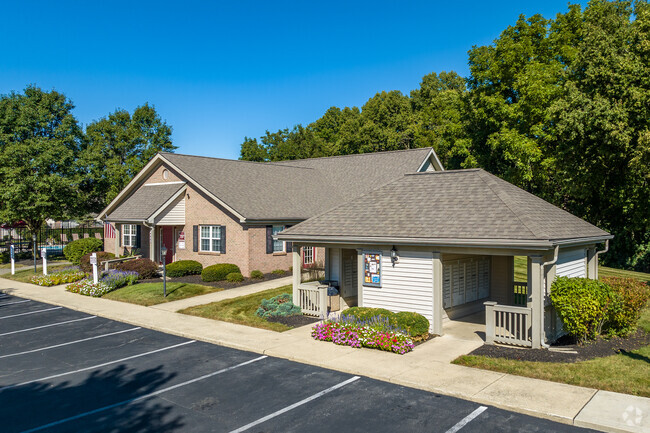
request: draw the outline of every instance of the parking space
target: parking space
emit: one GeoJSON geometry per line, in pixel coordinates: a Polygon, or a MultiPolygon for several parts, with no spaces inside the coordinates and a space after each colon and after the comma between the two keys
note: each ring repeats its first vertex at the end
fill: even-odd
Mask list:
{"type": "Polygon", "coordinates": [[[379,432],[412,431],[442,432],[515,431],[585,431],[579,429],[466,401],[343,373],[178,337],[33,301],[0,294],[0,417],[3,431],[175,431],[208,432],[375,431],[379,432]]]}

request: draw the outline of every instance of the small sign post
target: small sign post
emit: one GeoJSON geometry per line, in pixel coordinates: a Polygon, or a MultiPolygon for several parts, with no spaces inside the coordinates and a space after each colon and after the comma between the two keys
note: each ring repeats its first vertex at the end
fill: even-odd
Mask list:
{"type": "Polygon", "coordinates": [[[15,273],[15,247],[12,243],[10,246],[10,250],[11,270],[11,274],[14,275],[15,273]]]}
{"type": "Polygon", "coordinates": [[[41,251],[41,255],[43,262],[43,275],[47,275],[47,250],[46,248],[42,248],[41,251]]]}
{"type": "Polygon", "coordinates": [[[89,260],[91,265],[92,265],[93,271],[93,280],[94,284],[98,284],[98,268],[97,257],[96,253],[92,253],[89,260]]]}

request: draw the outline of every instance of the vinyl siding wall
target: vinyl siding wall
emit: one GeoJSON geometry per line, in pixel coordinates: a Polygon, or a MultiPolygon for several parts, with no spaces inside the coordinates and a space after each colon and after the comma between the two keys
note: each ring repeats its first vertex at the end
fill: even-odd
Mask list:
{"type": "Polygon", "coordinates": [[[556,265],[556,276],[577,277],[583,278],[586,277],[586,250],[582,247],[581,249],[565,250],[560,250],[558,254],[558,259],[556,265]]]}
{"type": "Polygon", "coordinates": [[[363,307],[384,308],[394,312],[407,311],[413,311],[423,315],[431,322],[433,321],[433,261],[431,253],[399,251],[399,260],[395,267],[392,266],[389,249],[382,252],[382,267],[381,274],[382,288],[363,286],[363,307]]]}
{"type": "Polygon", "coordinates": [[[185,225],[185,194],[180,199],[173,203],[159,215],[156,219],[156,225],[185,225]]]}

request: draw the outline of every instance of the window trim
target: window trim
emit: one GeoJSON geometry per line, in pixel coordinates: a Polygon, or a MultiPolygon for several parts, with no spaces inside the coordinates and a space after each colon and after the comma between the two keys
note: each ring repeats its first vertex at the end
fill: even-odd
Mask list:
{"type": "Polygon", "coordinates": [[[122,246],[126,247],[135,248],[137,244],[137,224],[122,224],[122,234],[121,232],[122,240],[122,246]],[[130,227],[129,234],[126,234],[126,227],[130,227]],[[127,243],[127,237],[131,241],[127,243]]]}
{"type": "Polygon", "coordinates": [[[314,264],[316,260],[316,249],[312,246],[303,246],[303,265],[306,266],[314,264]],[[309,262],[306,261],[307,257],[307,249],[311,249],[311,261],[309,262]]]}
{"type": "Polygon", "coordinates": [[[199,245],[198,253],[221,253],[223,237],[222,225],[213,224],[211,225],[203,224],[205,225],[199,225],[199,245]],[[202,228],[209,227],[210,229],[210,237],[203,238],[203,232],[202,228]],[[209,239],[210,249],[207,250],[203,249],[203,239],[209,239]],[[213,228],[219,227],[219,238],[212,237],[213,228]],[[212,247],[213,245],[212,240],[217,239],[219,240],[219,247],[216,251],[212,247]]]}
{"type": "MultiPolygon", "coordinates": [[[[273,240],[273,249],[272,253],[274,254],[281,253],[286,253],[286,242],[284,241],[279,241],[273,240]],[[276,242],[282,242],[282,245],[281,249],[276,251],[276,242]]],[[[273,235],[277,234],[276,233],[275,231],[276,227],[282,228],[277,232],[280,232],[286,229],[286,225],[272,225],[272,235],[273,235]]]]}

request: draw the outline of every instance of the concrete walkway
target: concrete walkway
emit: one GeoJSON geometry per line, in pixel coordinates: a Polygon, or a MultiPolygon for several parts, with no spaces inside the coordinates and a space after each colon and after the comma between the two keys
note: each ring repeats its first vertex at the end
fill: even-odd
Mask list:
{"type": "Polygon", "coordinates": [[[193,306],[201,305],[247,295],[287,285],[292,284],[292,277],[285,277],[243,286],[236,288],[208,294],[165,303],[152,306],[150,307],[162,310],[172,312],[178,311],[193,306]]]}
{"type": "Polygon", "coordinates": [[[281,333],[186,315],[160,309],[77,295],[65,291],[63,286],[43,287],[0,279],[0,289],[14,295],[62,306],[92,314],[189,338],[319,366],[452,396],[565,423],[589,427],[605,431],[650,432],[650,399],[487,371],[449,364],[450,360],[480,344],[479,337],[468,332],[469,326],[460,322],[451,322],[446,326],[447,334],[420,345],[412,352],[403,356],[374,350],[356,349],[315,341],[310,336],[310,326],[299,328],[281,333]]]}

